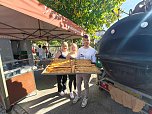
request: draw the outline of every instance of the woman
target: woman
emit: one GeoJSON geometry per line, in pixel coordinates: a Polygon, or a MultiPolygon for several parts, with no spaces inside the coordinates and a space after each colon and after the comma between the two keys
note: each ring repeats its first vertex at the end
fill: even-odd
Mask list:
{"type": "MultiPolygon", "coordinates": [[[[70,94],[70,98],[73,99],[74,98],[74,94],[72,90],[72,82],[74,86],[75,91],[76,89],[76,75],[69,75],[69,86],[70,94]]],[[[67,56],[66,58],[69,59],[76,59],[77,55],[77,51],[78,49],[76,44],[74,43],[73,43],[70,48],[70,52],[67,56]]]]}
{"type": "MultiPolygon", "coordinates": [[[[65,89],[66,91],[66,87],[67,75],[58,75],[57,78],[58,91],[61,96],[64,96],[65,92],[66,93],[65,89]]],[[[60,50],[56,53],[55,58],[66,59],[66,57],[68,54],[68,43],[67,42],[63,42],[61,46],[61,50],[60,50]]]]}

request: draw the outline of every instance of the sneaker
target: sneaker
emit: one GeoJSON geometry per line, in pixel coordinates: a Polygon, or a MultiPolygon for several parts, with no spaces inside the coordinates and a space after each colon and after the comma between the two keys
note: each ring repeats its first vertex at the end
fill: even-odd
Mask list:
{"type": "Polygon", "coordinates": [[[74,93],[72,92],[70,92],[70,98],[73,99],[74,97],[74,93]]]}
{"type": "Polygon", "coordinates": [[[74,105],[76,103],[80,100],[81,97],[80,97],[76,95],[74,99],[73,100],[74,105]]]}
{"type": "Polygon", "coordinates": [[[65,95],[63,91],[62,90],[59,94],[62,96],[64,96],[65,95]]]}
{"type": "Polygon", "coordinates": [[[84,107],[82,108],[86,107],[87,103],[88,103],[88,99],[86,98],[85,97],[82,101],[81,107],[84,107]]]}
{"type": "Polygon", "coordinates": [[[67,90],[64,90],[64,94],[67,94],[67,90]]]}
{"type": "Polygon", "coordinates": [[[77,91],[75,90],[72,92],[77,93],[77,91]]]}

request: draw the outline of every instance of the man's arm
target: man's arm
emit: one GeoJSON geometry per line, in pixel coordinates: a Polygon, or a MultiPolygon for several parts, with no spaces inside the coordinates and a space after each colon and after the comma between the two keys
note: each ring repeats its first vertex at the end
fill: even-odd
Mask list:
{"type": "Polygon", "coordinates": [[[91,57],[91,59],[92,63],[96,63],[96,55],[97,51],[95,49],[94,52],[91,57]]]}

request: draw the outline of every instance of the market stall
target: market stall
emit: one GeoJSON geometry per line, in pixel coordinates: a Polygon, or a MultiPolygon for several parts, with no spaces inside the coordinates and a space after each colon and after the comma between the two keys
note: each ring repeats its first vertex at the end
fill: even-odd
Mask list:
{"type": "Polygon", "coordinates": [[[31,49],[31,40],[43,40],[48,41],[54,39],[73,39],[80,38],[84,33],[83,29],[75,24],[71,21],[61,15],[60,14],[38,2],[37,0],[12,0],[14,1],[6,0],[0,0],[0,36],[0,40],[5,42],[6,43],[2,43],[1,47],[0,56],[1,56],[0,63],[1,63],[0,68],[0,80],[1,98],[4,105],[6,109],[9,109],[11,104],[12,105],[36,89],[33,72],[33,61],[31,49]],[[19,91],[15,94],[14,91],[19,91]]]}

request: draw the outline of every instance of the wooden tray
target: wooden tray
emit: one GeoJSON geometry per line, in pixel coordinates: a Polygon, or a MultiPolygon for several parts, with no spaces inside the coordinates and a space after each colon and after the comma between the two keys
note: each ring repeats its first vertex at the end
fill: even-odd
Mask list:
{"type": "MultiPolygon", "coordinates": [[[[42,73],[42,74],[47,75],[64,75],[77,74],[99,74],[102,72],[98,69],[95,71],[90,72],[92,71],[88,71],[88,69],[86,70],[80,71],[82,70],[76,69],[73,71],[75,72],[68,72],[65,68],[64,72],[59,71],[61,72],[47,72],[45,68],[43,72],[42,73]]],[[[72,69],[70,70],[72,71],[72,69]]]]}
{"type": "Polygon", "coordinates": [[[101,72],[93,63],[92,65],[90,60],[72,60],[60,59],[56,59],[51,63],[53,64],[48,65],[44,70],[42,73],[42,74],[49,75],[57,75],[72,74],[100,74],[101,72]],[[66,64],[61,64],[64,63],[66,64]]]}

